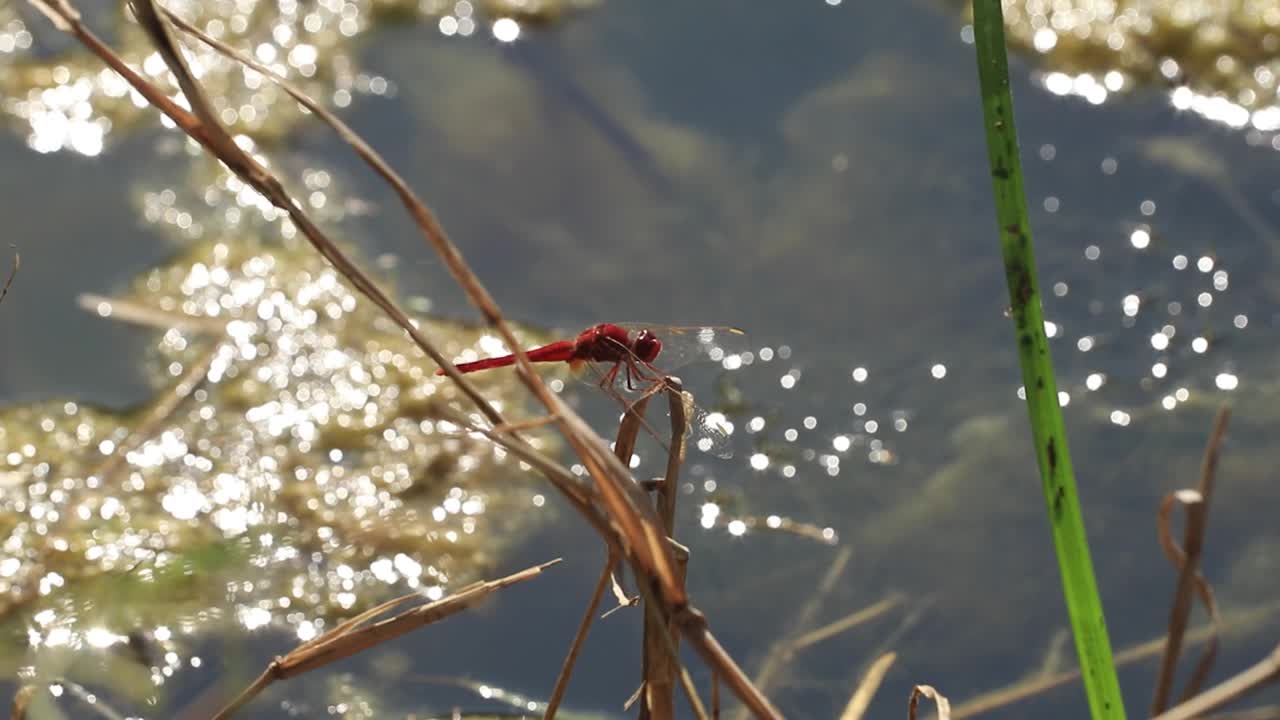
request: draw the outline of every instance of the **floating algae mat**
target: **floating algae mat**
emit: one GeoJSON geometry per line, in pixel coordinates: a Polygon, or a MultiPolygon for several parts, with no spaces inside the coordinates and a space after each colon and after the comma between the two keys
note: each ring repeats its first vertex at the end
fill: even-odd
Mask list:
{"type": "MultiPolygon", "coordinates": [[[[164,6],[208,34],[240,50],[253,50],[255,57],[317,101],[339,109],[349,107],[357,95],[390,95],[395,89],[386,78],[357,69],[358,40],[371,30],[390,21],[434,23],[442,35],[483,37],[518,32],[521,24],[540,26],[553,23],[598,4],[595,0],[362,0],[331,3],[283,3],[260,0],[180,0],[164,6]]],[[[0,9],[0,111],[27,127],[27,143],[41,152],[68,150],[95,156],[103,150],[105,136],[113,130],[130,129],[156,113],[124,80],[75,42],[41,26],[29,28],[19,10],[23,3],[6,3],[0,9]]],[[[252,134],[257,140],[282,139],[306,114],[285,92],[258,74],[196,40],[183,37],[188,59],[200,72],[200,81],[230,132],[252,134]]],[[[180,90],[145,35],[125,12],[126,2],[84,3],[85,22],[105,38],[129,65],[172,95],[180,90]]]]}
{"type": "MultiPolygon", "coordinates": [[[[129,413],[108,412],[61,399],[0,410],[0,627],[8,638],[0,673],[44,677],[66,674],[78,650],[112,647],[110,655],[140,655],[155,684],[186,662],[180,652],[149,652],[232,623],[248,630],[271,625],[303,640],[395,593],[416,591],[433,600],[489,571],[507,538],[541,503],[526,467],[444,417],[469,406],[418,349],[300,239],[253,240],[253,233],[218,230],[209,218],[198,219],[206,237],[188,241],[175,259],[138,277],[125,298],[89,302],[107,321],[151,324],[152,363],[159,390],[153,401],[129,413]]],[[[513,374],[497,373],[475,378],[485,396],[513,419],[520,418],[524,395],[513,374]]],[[[483,333],[422,319],[419,327],[449,355],[457,355],[483,333]]]]}
{"type": "Polygon", "coordinates": [[[1174,104],[1235,127],[1251,126],[1262,131],[1280,130],[1280,98],[1276,95],[1280,73],[1280,5],[1248,0],[1051,0],[1004,0],[1009,46],[1040,55],[1047,88],[1059,94],[1077,94],[1099,104],[1110,94],[1136,86],[1177,87],[1173,94],[1174,104]]]}

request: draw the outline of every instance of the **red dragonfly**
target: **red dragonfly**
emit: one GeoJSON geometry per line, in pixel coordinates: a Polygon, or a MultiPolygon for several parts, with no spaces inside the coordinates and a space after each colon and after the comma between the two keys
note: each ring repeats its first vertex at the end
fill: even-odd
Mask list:
{"type": "MultiPolygon", "coordinates": [[[[630,323],[602,323],[588,328],[571,340],[562,340],[527,350],[526,354],[532,362],[567,362],[575,371],[587,366],[598,379],[596,384],[627,405],[618,393],[625,389],[628,393],[648,392],[676,369],[695,361],[708,360],[720,363],[746,349],[745,331],[732,327],[696,326],[683,327],[630,323]]],[[[731,455],[729,436],[733,429],[720,413],[710,413],[694,405],[689,421],[689,436],[694,446],[704,451],[724,457],[731,455]]],[[[507,354],[458,364],[458,370],[465,373],[515,365],[515,355],[507,354]]],[[[444,370],[437,370],[436,375],[444,375],[444,370]]]]}

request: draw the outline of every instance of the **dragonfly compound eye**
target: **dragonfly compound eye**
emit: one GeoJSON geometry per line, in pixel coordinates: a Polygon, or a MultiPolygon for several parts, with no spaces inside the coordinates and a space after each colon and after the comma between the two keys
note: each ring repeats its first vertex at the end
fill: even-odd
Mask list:
{"type": "Polygon", "coordinates": [[[637,334],[633,344],[633,349],[638,358],[646,362],[652,362],[660,353],[662,346],[661,342],[654,333],[647,329],[641,331],[637,334]]]}

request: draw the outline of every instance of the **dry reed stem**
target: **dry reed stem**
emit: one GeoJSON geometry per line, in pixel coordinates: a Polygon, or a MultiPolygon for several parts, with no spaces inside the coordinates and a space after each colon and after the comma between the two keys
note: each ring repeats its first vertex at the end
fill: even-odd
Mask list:
{"type": "Polygon", "coordinates": [[[1154,720],[1188,720],[1202,716],[1280,679],[1280,645],[1252,667],[1178,705],[1166,712],[1155,717],[1154,720]]]}
{"type": "MultiPolygon", "coordinates": [[[[375,152],[328,113],[320,114],[395,190],[421,230],[470,299],[516,355],[518,376],[556,419],[562,432],[590,475],[618,536],[605,537],[611,546],[619,546],[639,575],[656,578],[664,604],[673,610],[682,627],[708,662],[719,664],[746,705],[768,717],[779,717],[765,698],[753,688],[707,630],[705,618],[688,604],[688,597],[677,580],[670,551],[655,514],[623,464],[609,452],[597,434],[542,383],[494,300],[468,266],[433,214],[375,152]]],[[[287,213],[295,226],[331,264],[410,336],[496,427],[504,424],[501,416],[409,320],[406,314],[319,229],[277,178],[235,144],[210,107],[187,66],[153,0],[131,0],[135,15],[177,80],[192,111],[185,110],[134,71],[80,22],[80,15],[67,0],[27,0],[62,30],[71,34],[188,134],[275,206],[287,213]]],[[[280,79],[270,72],[265,76],[279,84],[280,79]]],[[[566,494],[573,493],[551,479],[566,494]]]]}
{"type": "MultiPolygon", "coordinates": [[[[586,609],[581,619],[568,653],[563,662],[544,714],[544,720],[552,720],[561,703],[583,644],[588,634],[600,601],[617,565],[617,556],[610,548],[602,571],[593,590],[586,609]]],[[[639,423],[648,401],[647,395],[637,407],[629,408],[620,423],[615,445],[615,451],[620,458],[630,458],[634,451],[638,435],[639,423]]]]}
{"type": "MultiPolygon", "coordinates": [[[[1065,685],[1079,678],[1080,672],[1078,668],[1047,676],[1040,676],[979,695],[953,708],[952,715],[953,720],[974,717],[1065,685]]],[[[1280,604],[1273,604],[1228,616],[1222,623],[1222,629],[1252,629],[1263,625],[1280,610],[1280,604]]],[[[1116,667],[1120,667],[1160,655],[1165,645],[1167,636],[1163,635],[1132,646],[1115,654],[1116,667]]],[[[1199,628],[1185,635],[1188,643],[1202,643],[1215,632],[1212,628],[1199,628]]]]}
{"type": "Polygon", "coordinates": [[[884,677],[896,659],[896,653],[888,652],[880,656],[872,663],[864,674],[861,682],[852,695],[840,717],[840,720],[861,720],[880,686],[884,677]]]}
{"type": "MultiPolygon", "coordinates": [[[[657,588],[652,587],[649,578],[641,578],[638,584],[642,594],[647,617],[658,627],[670,626],[671,622],[658,602],[657,588]]],[[[708,720],[707,712],[701,701],[691,677],[684,668],[680,666],[680,679],[683,690],[691,709],[698,720],[708,720]]],[[[656,633],[656,637],[663,645],[667,653],[673,658],[678,658],[674,636],[667,633],[656,633]]],[[[768,711],[772,709],[764,699],[766,711],[757,713],[761,717],[782,717],[774,710],[772,716],[768,711]]],[[[640,690],[641,695],[647,695],[647,683],[642,683],[640,690]]],[[[744,696],[743,702],[750,702],[744,696]]]]}
{"type": "MultiPolygon", "coordinates": [[[[815,592],[809,596],[792,621],[788,633],[772,645],[754,680],[754,685],[766,693],[774,684],[777,678],[785,668],[791,657],[792,637],[810,627],[821,610],[826,597],[842,577],[852,556],[852,546],[844,546],[836,555],[815,592]]],[[[734,716],[735,720],[746,720],[748,708],[743,708],[734,716]]]]}
{"type": "Polygon", "coordinates": [[[932,700],[936,706],[938,720],[951,720],[950,704],[948,699],[930,685],[916,685],[913,689],[909,699],[908,712],[908,720],[916,720],[917,707],[920,698],[925,697],[932,700]]]}
{"type": "Polygon", "coordinates": [[[720,689],[720,682],[718,673],[712,668],[711,675],[711,699],[712,705],[711,714],[712,720],[720,720],[721,714],[720,689]]]}
{"type": "Polygon", "coordinates": [[[407,610],[392,617],[365,625],[376,616],[421,597],[417,592],[393,599],[344,622],[332,629],[300,645],[283,657],[273,660],[259,677],[234,700],[216,715],[213,720],[229,718],[276,680],[286,679],[341,660],[472,607],[497,590],[535,577],[547,568],[561,561],[556,559],[492,581],[477,581],[444,598],[407,610]]]}
{"type": "Polygon", "coordinates": [[[1199,562],[1203,547],[1209,508],[1216,482],[1216,470],[1230,414],[1229,408],[1223,407],[1218,412],[1202,459],[1199,485],[1196,491],[1184,490],[1167,495],[1162,502],[1157,521],[1158,540],[1166,556],[1179,572],[1171,605],[1168,627],[1168,639],[1158,672],[1151,705],[1151,715],[1158,715],[1167,708],[1175,672],[1191,610],[1193,587],[1206,607],[1214,633],[1206,644],[1196,668],[1188,682],[1181,699],[1185,701],[1197,693],[1207,677],[1217,653],[1217,630],[1219,616],[1211,587],[1199,572],[1199,562]],[[1182,505],[1186,514],[1183,549],[1179,549],[1170,532],[1169,515],[1175,502],[1182,505]]]}

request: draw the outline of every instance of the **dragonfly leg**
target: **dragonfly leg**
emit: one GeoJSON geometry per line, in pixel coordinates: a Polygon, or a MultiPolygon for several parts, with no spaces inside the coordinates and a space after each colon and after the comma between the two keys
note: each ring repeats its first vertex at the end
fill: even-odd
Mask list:
{"type": "Polygon", "coordinates": [[[600,383],[600,387],[607,389],[612,386],[617,377],[620,367],[620,363],[615,363],[606,374],[605,374],[600,383]]]}

